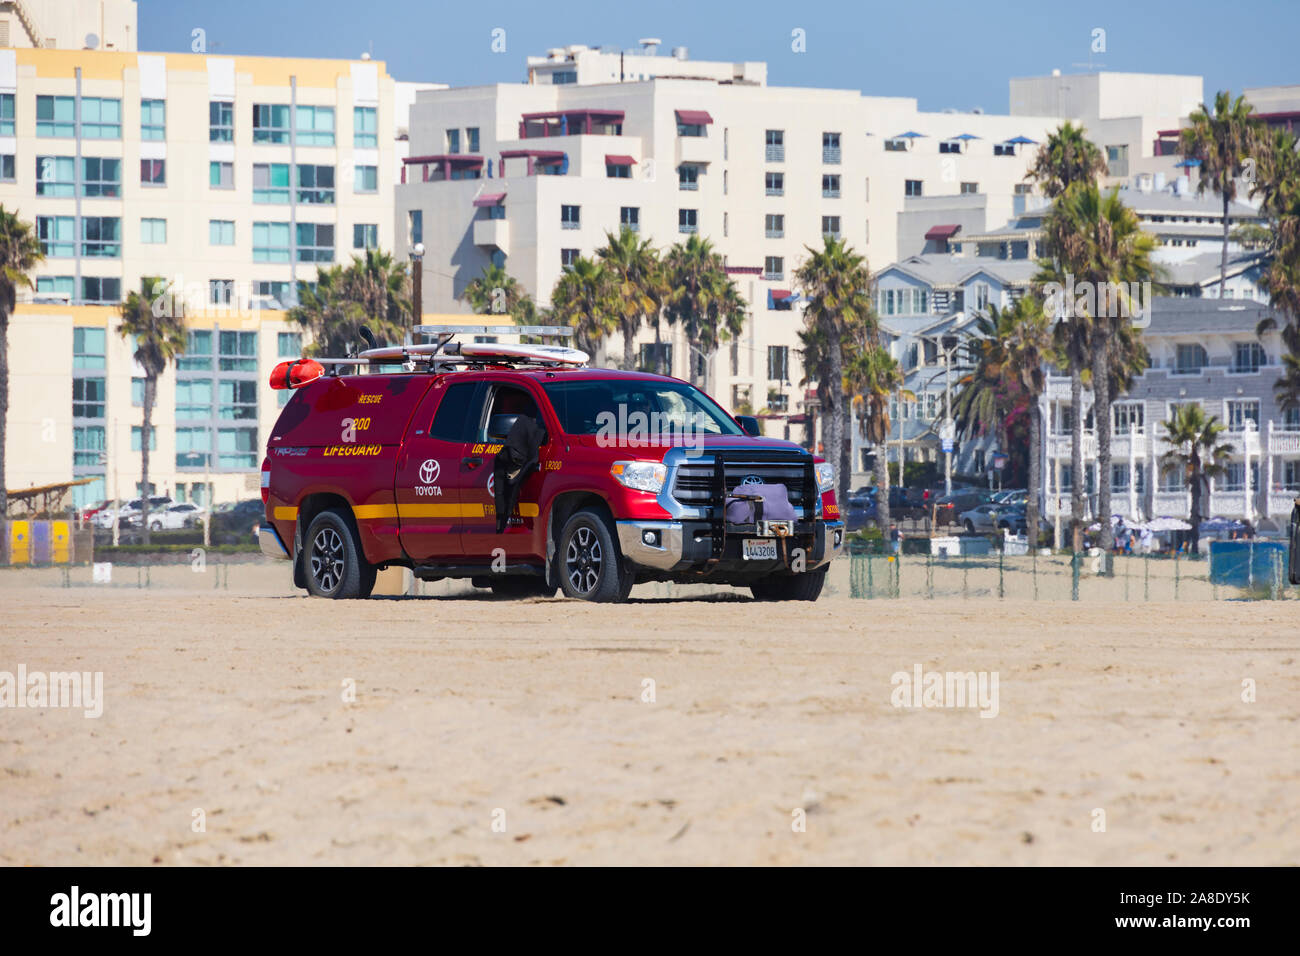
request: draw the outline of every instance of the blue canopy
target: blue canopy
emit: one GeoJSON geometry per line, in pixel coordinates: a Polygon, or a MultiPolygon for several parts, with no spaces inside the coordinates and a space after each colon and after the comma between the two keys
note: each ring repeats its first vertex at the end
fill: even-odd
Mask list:
{"type": "Polygon", "coordinates": [[[893,139],[916,138],[924,138],[925,134],[913,131],[908,131],[893,137],[893,139]]]}
{"type": "Polygon", "coordinates": [[[1036,141],[1022,135],[1004,141],[1008,144],[1035,144],[1036,141]]]}
{"type": "Polygon", "coordinates": [[[980,139],[981,137],[971,134],[967,133],[963,133],[959,135],[952,138],[955,140],[969,140],[980,139]]]}

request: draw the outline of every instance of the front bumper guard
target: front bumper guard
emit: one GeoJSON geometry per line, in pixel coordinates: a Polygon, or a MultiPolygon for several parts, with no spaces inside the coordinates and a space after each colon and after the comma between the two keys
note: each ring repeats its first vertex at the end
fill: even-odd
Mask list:
{"type": "MultiPolygon", "coordinates": [[[[710,523],[654,520],[626,520],[616,522],[620,547],[624,557],[634,565],[661,571],[672,570],[684,564],[706,563],[707,554],[688,546],[688,526],[708,527],[710,523]]],[[[807,564],[810,570],[823,566],[844,552],[846,541],[846,530],[843,521],[817,521],[814,532],[814,559],[807,564]]],[[[737,529],[731,536],[752,537],[755,533],[737,529]]]]}

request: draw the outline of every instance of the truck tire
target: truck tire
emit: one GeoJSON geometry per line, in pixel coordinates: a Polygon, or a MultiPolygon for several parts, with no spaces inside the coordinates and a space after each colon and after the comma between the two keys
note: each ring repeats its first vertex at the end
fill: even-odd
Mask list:
{"type": "Polygon", "coordinates": [[[750,587],[755,599],[761,601],[816,601],[824,586],[827,574],[827,568],[823,567],[807,573],[788,575],[773,575],[754,582],[750,587]]]}
{"type": "Polygon", "coordinates": [[[314,596],[336,599],[368,598],[376,582],[377,569],[366,561],[360,547],[349,516],[337,508],[320,512],[311,522],[305,538],[303,558],[307,589],[314,596]]]}
{"type": "Polygon", "coordinates": [[[606,519],[592,508],[576,511],[567,521],[560,534],[556,556],[561,588],[566,596],[596,602],[621,602],[627,599],[634,581],[633,576],[623,565],[622,558],[606,519]]]}

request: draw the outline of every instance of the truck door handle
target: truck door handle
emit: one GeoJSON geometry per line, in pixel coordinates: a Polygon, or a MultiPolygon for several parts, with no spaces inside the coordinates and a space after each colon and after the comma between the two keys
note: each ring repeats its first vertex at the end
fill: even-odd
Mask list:
{"type": "Polygon", "coordinates": [[[473,456],[466,456],[462,458],[462,465],[472,469],[476,468],[482,464],[483,460],[481,457],[473,456]]]}

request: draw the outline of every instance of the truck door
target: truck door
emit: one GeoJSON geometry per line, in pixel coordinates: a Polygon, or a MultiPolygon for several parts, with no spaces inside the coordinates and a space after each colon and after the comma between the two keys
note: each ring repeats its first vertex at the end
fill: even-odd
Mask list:
{"type": "Polygon", "coordinates": [[[495,459],[505,435],[491,435],[490,426],[494,415],[529,415],[551,432],[533,394],[526,388],[512,383],[491,382],[487,384],[486,412],[476,424],[477,428],[465,459],[463,495],[465,518],[462,528],[462,548],[468,558],[481,560],[490,559],[497,548],[503,548],[508,561],[544,556],[536,548],[539,507],[541,486],[546,477],[541,465],[525,481],[520,492],[518,503],[503,534],[498,534],[493,477],[495,459]]]}
{"type": "Polygon", "coordinates": [[[478,425],[485,386],[481,383],[460,381],[431,388],[413,419],[398,459],[395,482],[400,541],[405,552],[416,562],[459,560],[462,555],[460,538],[463,524],[462,463],[469,441],[478,425]]]}

